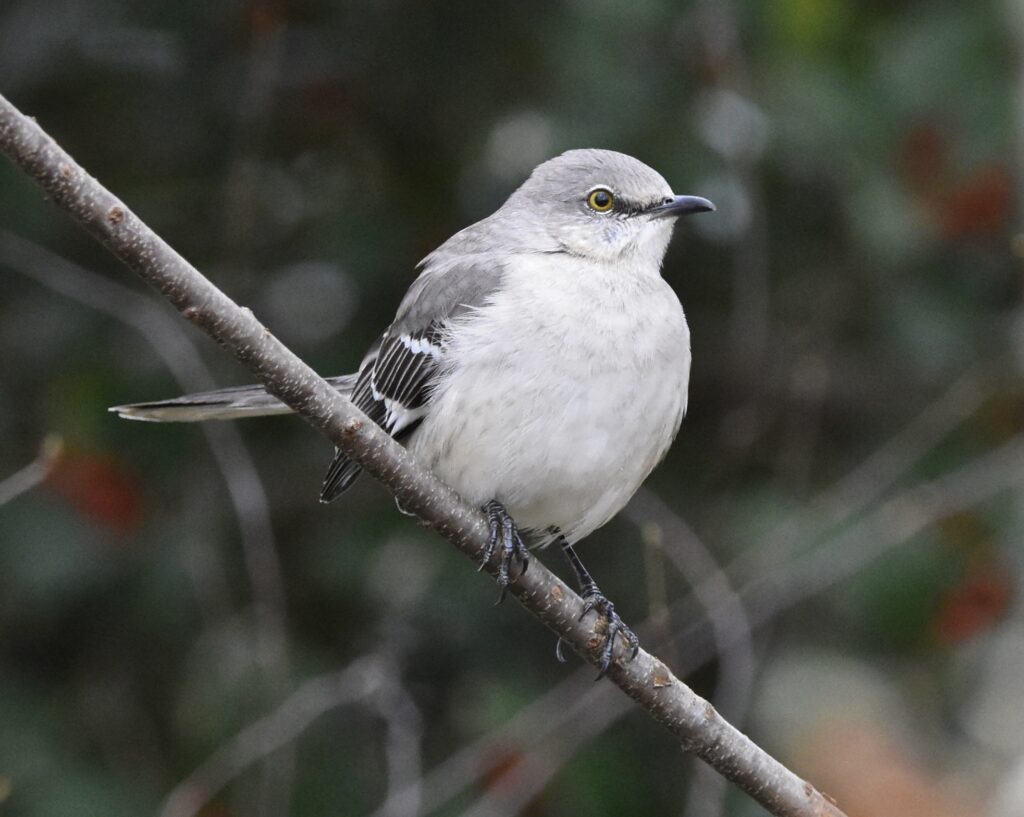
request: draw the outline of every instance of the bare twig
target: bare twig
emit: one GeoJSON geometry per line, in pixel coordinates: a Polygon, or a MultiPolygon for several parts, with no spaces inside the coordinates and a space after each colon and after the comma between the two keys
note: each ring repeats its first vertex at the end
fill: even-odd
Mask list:
{"type": "Polygon", "coordinates": [[[727,569],[734,582],[743,582],[763,574],[765,567],[787,564],[794,549],[826,535],[863,512],[878,500],[930,451],[978,410],[991,393],[978,370],[971,367],[910,422],[828,489],[812,499],[801,514],[791,516],[742,553],[727,569]]]}
{"type": "Polygon", "coordinates": [[[685,521],[671,510],[658,496],[648,489],[641,487],[625,511],[625,516],[638,526],[654,524],[661,528],[664,551],[691,586],[698,602],[707,613],[718,653],[722,663],[722,678],[715,696],[716,704],[731,717],[742,720],[754,675],[754,659],[750,625],[742,600],[725,572],[707,547],[685,521]]]}
{"type": "Polygon", "coordinates": [[[550,732],[542,751],[523,753],[514,767],[504,773],[461,817],[509,817],[520,813],[579,750],[632,709],[628,701],[619,696],[608,696],[608,687],[596,687],[592,685],[589,691],[572,704],[572,728],[563,732],[550,732]]]}
{"type": "Polygon", "coordinates": [[[259,24],[251,23],[244,72],[233,113],[230,155],[225,177],[222,238],[225,255],[244,267],[249,265],[260,248],[261,232],[258,228],[265,172],[261,163],[261,154],[267,141],[276,95],[281,82],[281,72],[285,50],[287,16],[274,4],[253,7],[250,13],[261,18],[259,24]]]}
{"type": "Polygon", "coordinates": [[[786,571],[776,568],[751,583],[743,593],[752,620],[759,624],[779,612],[853,575],[886,553],[894,542],[906,541],[936,522],[985,502],[1006,491],[1020,490],[1020,477],[1024,461],[1024,434],[1008,440],[995,449],[954,471],[927,483],[921,484],[886,502],[835,536],[827,548],[820,548],[801,558],[799,569],[786,571]],[[766,589],[775,584],[775,590],[766,589]]]}
{"type": "Polygon", "coordinates": [[[248,767],[265,758],[269,753],[287,746],[315,721],[330,710],[366,699],[378,691],[385,677],[377,657],[371,656],[354,661],[343,671],[316,677],[305,682],[271,713],[244,728],[173,789],[165,800],[159,817],[194,817],[223,788],[248,767]]]}
{"type": "MultiPolygon", "coordinates": [[[[422,799],[421,813],[429,815],[465,788],[492,770],[494,759],[510,750],[527,755],[554,735],[563,734],[570,724],[590,731],[593,718],[606,724],[605,715],[613,722],[633,708],[628,699],[614,694],[607,685],[594,685],[592,672],[588,669],[580,669],[520,710],[504,723],[454,752],[415,782],[422,799]]],[[[372,813],[371,817],[391,817],[384,805],[372,813]]],[[[557,772],[558,764],[551,763],[551,774],[557,772]]]]}
{"type": "Polygon", "coordinates": [[[356,660],[343,670],[309,678],[269,713],[243,728],[215,751],[169,793],[160,810],[159,817],[195,817],[224,788],[247,769],[271,755],[290,747],[312,724],[331,711],[344,706],[359,704],[373,712],[383,721],[386,732],[385,748],[388,786],[388,815],[413,817],[420,812],[414,783],[420,776],[419,743],[421,735],[421,719],[414,702],[398,679],[397,667],[392,657],[374,652],[356,660]]]}
{"type": "Polygon", "coordinates": [[[44,439],[41,445],[39,453],[35,460],[0,482],[0,507],[39,485],[49,476],[63,449],[63,442],[59,435],[49,434],[44,439]]]}
{"type": "MultiPolygon", "coordinates": [[[[742,725],[745,720],[754,686],[756,662],[751,636],[751,629],[742,601],[728,577],[710,550],[685,521],[648,488],[641,488],[625,510],[626,516],[639,527],[655,524],[663,533],[661,538],[665,552],[690,585],[697,600],[709,618],[719,662],[719,675],[712,699],[716,705],[731,722],[742,725]]],[[[688,791],[686,804],[682,812],[690,817],[714,817],[719,814],[726,791],[721,776],[706,774],[707,766],[699,766],[688,791]]]]}
{"type": "MultiPolygon", "coordinates": [[[[285,402],[387,487],[405,508],[430,524],[471,559],[478,560],[484,555],[487,535],[484,517],[422,467],[399,445],[332,388],[258,322],[251,311],[238,306],[213,285],[86,172],[30,119],[0,96],[0,149],[42,186],[49,196],[136,273],[159,290],[189,319],[230,350],[276,396],[285,402]]],[[[615,661],[607,677],[667,728],[684,747],[709,763],[776,815],[838,815],[842,812],[810,784],[799,778],[724,720],[713,707],[671,674],[662,662],[642,649],[632,662],[615,661]]],[[[583,600],[539,562],[512,584],[510,594],[589,662],[597,663],[602,638],[593,629],[593,616],[582,620],[583,600]]],[[[491,574],[497,573],[497,557],[485,566],[491,574]]]]}
{"type": "Polygon", "coordinates": [[[400,668],[392,658],[386,665],[382,685],[374,700],[376,711],[384,722],[386,729],[385,754],[387,765],[388,792],[382,807],[390,817],[415,817],[420,814],[421,800],[421,789],[418,782],[422,777],[421,741],[422,737],[422,718],[414,700],[400,680],[400,668]]]}
{"type": "MultiPolygon", "coordinates": [[[[718,150],[726,169],[747,198],[750,211],[749,223],[735,238],[730,336],[737,371],[749,383],[756,384],[762,379],[760,365],[770,344],[771,330],[768,233],[763,187],[757,165],[761,152],[759,146],[747,145],[746,149],[718,150]]],[[[730,92],[749,97],[750,82],[742,49],[734,4],[723,0],[706,0],[694,8],[692,19],[711,70],[711,92],[730,92]]]]}
{"type": "Polygon", "coordinates": [[[671,636],[671,626],[665,565],[664,539],[661,527],[655,524],[643,524],[638,526],[644,550],[644,570],[648,608],[648,617],[645,623],[652,635],[652,641],[658,648],[666,663],[671,667],[675,667],[677,657],[674,652],[671,636]]]}

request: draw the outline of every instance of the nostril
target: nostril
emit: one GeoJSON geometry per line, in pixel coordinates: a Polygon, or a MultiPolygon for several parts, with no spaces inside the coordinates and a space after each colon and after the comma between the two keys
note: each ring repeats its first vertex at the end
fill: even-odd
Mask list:
{"type": "Polygon", "coordinates": [[[674,200],[672,197],[665,197],[663,200],[663,204],[672,204],[674,200]]]}

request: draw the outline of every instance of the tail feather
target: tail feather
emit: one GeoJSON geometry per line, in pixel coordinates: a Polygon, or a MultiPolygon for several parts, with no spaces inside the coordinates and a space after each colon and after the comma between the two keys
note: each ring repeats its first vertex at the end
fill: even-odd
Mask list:
{"type": "Polygon", "coordinates": [[[322,486],[319,498],[321,503],[327,503],[331,502],[347,490],[355,481],[362,472],[362,466],[357,462],[350,459],[340,451],[336,450],[334,458],[326,475],[322,486]]]}
{"type": "MultiPolygon", "coordinates": [[[[351,459],[341,451],[336,448],[334,457],[323,482],[319,498],[321,503],[330,503],[346,491],[356,480],[362,472],[363,468],[359,463],[351,459]]],[[[422,421],[422,417],[404,428],[394,437],[398,442],[404,443],[419,426],[422,421]]],[[[407,513],[400,504],[399,508],[403,513],[407,513]]]]}
{"type": "MultiPolygon", "coordinates": [[[[229,420],[291,413],[292,409],[270,394],[260,385],[227,388],[187,395],[167,400],[113,406],[109,410],[126,419],[154,422],[194,422],[210,420],[229,420]]],[[[355,383],[355,375],[346,375],[326,379],[332,386],[346,397],[350,395],[355,383]]]]}

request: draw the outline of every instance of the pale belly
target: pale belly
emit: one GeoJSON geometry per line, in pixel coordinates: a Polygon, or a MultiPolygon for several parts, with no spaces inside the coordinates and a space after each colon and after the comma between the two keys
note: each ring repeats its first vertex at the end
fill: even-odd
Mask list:
{"type": "MultiPolygon", "coordinates": [[[[544,321],[535,320],[530,331],[522,331],[529,318],[511,298],[487,307],[460,332],[452,357],[459,360],[431,399],[429,414],[408,443],[413,454],[468,500],[479,505],[493,498],[503,503],[521,528],[536,531],[543,540],[549,528],[557,528],[573,543],[614,517],[665,453],[675,435],[686,406],[690,359],[688,330],[676,297],[666,298],[667,285],[659,280],[651,292],[626,292],[639,308],[629,312],[643,316],[639,321],[625,319],[620,292],[611,297],[602,289],[593,292],[586,325],[578,319],[578,302],[554,291],[544,321]],[[507,339],[502,345],[492,342],[495,337],[507,339]]],[[[535,300],[530,300],[530,314],[536,316],[535,300]]]]}

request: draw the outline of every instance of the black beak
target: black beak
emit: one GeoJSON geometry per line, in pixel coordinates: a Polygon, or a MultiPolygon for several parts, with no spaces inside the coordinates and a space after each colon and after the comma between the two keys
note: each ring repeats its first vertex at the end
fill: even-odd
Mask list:
{"type": "Polygon", "coordinates": [[[716,211],[715,205],[707,199],[696,196],[681,195],[667,198],[661,203],[647,211],[654,217],[676,217],[695,213],[716,211]]]}

